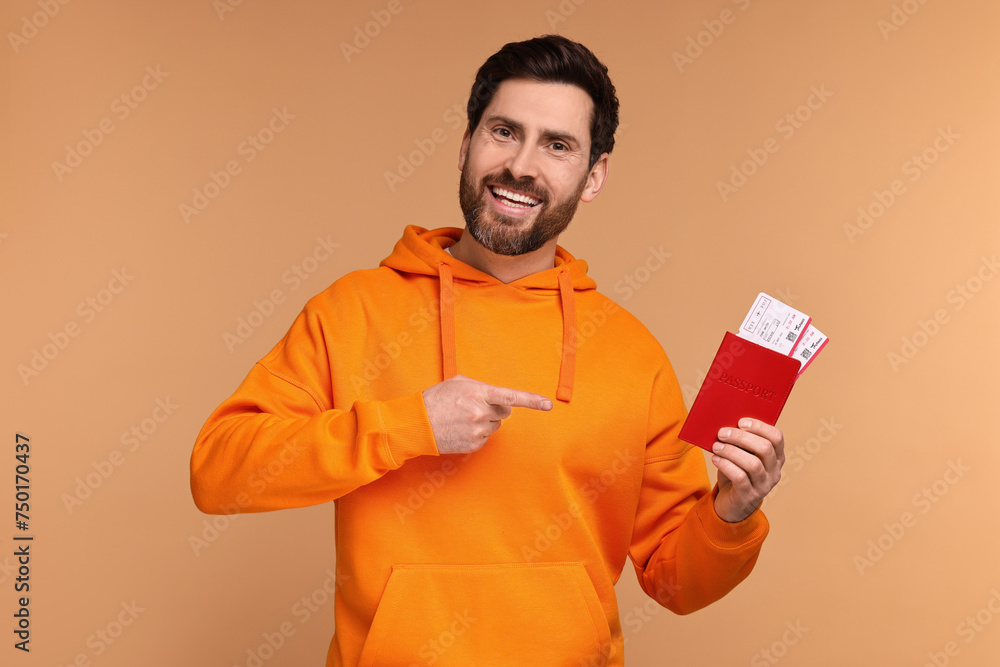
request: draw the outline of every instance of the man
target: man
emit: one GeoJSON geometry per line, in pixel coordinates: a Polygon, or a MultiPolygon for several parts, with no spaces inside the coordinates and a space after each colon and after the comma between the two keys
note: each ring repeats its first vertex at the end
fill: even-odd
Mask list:
{"type": "Polygon", "coordinates": [[[467,229],[406,227],[402,238],[377,269],[352,272],[309,301],[286,335],[252,370],[234,394],[209,417],[196,442],[191,462],[193,498],[203,512],[262,511],[336,501],[338,584],[328,665],[622,665],[624,640],[613,587],[629,555],[646,594],[677,613],[689,613],[722,597],[751,571],[769,526],[758,505],[779,478],[784,446],[780,430],[751,419],[721,430],[712,460],[719,482],[710,489],[701,450],[677,439],[686,412],[673,369],[657,340],[632,316],[596,290],[585,264],[555,244],[581,202],[593,201],[605,184],[619,105],[606,69],[585,46],[550,35],[505,46],[479,69],[468,106],[469,123],[459,152],[460,202],[467,229]],[[275,461],[276,474],[254,477],[275,461]]]}

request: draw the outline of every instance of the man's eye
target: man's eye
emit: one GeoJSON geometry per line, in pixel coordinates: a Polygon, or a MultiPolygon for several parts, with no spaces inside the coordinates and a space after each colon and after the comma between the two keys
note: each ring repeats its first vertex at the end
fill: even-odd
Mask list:
{"type": "Polygon", "coordinates": [[[568,147],[560,142],[556,142],[552,144],[553,148],[558,151],[563,151],[567,150],[568,147]]]}
{"type": "Polygon", "coordinates": [[[507,137],[511,136],[511,135],[510,131],[506,128],[501,128],[496,128],[495,132],[499,133],[502,137],[507,137]]]}

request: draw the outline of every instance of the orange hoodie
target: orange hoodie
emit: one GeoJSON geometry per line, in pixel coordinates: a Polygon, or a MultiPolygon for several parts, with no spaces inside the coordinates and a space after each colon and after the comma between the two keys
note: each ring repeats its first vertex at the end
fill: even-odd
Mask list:
{"type": "Polygon", "coordinates": [[[664,606],[683,615],[719,599],[750,573],[769,525],[760,510],[736,525],[716,516],[702,451],[677,439],[686,412],[675,374],[660,344],[636,318],[596,290],[585,263],[558,247],[554,267],[506,284],[455,259],[446,250],[464,231],[456,228],[428,230],[410,224],[390,255],[375,269],[351,272],[308,301],[284,338],[253,367],[236,392],[213,412],[198,435],[191,461],[191,487],[197,507],[209,513],[266,511],[336,501],[335,631],[327,658],[327,666],[494,665],[624,665],[624,640],[614,588],[629,555],[643,590],[664,606]],[[439,455],[421,391],[457,373],[492,384],[556,397],[551,412],[516,408],[481,450],[467,455],[439,455]]]}

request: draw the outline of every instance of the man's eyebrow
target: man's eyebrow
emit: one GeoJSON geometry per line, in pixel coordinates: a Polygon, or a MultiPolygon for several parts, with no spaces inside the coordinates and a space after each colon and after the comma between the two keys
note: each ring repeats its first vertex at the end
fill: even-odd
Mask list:
{"type": "MultiPolygon", "coordinates": [[[[542,128],[542,136],[548,141],[561,141],[576,146],[581,146],[582,142],[573,135],[567,132],[542,128]]],[[[495,114],[486,119],[486,123],[497,121],[509,126],[522,133],[524,129],[523,124],[504,116],[495,114]]]]}

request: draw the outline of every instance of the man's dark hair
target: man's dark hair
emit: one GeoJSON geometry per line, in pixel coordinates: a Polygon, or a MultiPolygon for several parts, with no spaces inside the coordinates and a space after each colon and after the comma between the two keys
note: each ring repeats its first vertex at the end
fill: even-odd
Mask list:
{"type": "Polygon", "coordinates": [[[543,82],[564,83],[576,85],[588,93],[594,106],[590,124],[591,144],[589,168],[593,166],[602,154],[612,152],[618,121],[619,103],[606,66],[585,46],[558,35],[547,35],[524,41],[507,43],[496,53],[489,57],[479,69],[472,87],[467,107],[470,132],[475,130],[496,89],[506,79],[522,78],[543,82]]]}

